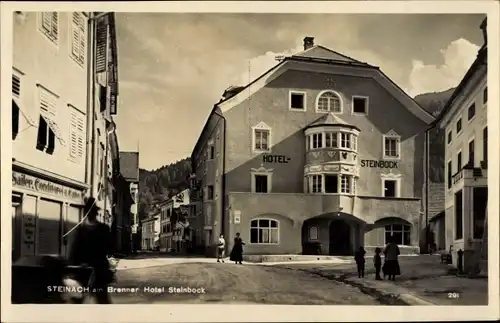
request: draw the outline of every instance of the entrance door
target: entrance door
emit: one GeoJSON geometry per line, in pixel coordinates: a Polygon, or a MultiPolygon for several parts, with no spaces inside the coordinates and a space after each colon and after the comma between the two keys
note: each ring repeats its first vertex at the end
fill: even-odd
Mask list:
{"type": "Polygon", "coordinates": [[[350,246],[350,228],[349,224],[342,220],[333,220],[330,225],[330,238],[329,255],[351,255],[352,252],[350,246]]]}

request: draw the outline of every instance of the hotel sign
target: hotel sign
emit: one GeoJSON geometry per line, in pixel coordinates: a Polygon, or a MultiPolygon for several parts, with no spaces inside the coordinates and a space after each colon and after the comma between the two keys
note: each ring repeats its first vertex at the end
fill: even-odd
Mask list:
{"type": "Polygon", "coordinates": [[[283,155],[275,155],[265,154],[267,155],[263,155],[263,163],[274,163],[285,164],[287,163],[292,159],[288,157],[283,155]]]}
{"type": "Polygon", "coordinates": [[[361,167],[368,168],[384,168],[395,169],[399,168],[399,164],[398,161],[394,161],[374,160],[361,160],[361,167]]]}
{"type": "Polygon", "coordinates": [[[12,171],[12,183],[13,187],[17,187],[37,192],[53,195],[62,198],[75,200],[80,202],[83,198],[83,194],[81,191],[58,184],[45,180],[32,176],[12,171]]]}

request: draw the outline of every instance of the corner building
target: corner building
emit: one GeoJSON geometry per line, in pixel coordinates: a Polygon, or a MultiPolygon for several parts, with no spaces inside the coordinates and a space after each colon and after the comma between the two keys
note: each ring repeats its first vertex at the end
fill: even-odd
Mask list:
{"type": "Polygon", "coordinates": [[[244,254],[284,254],[317,253],[335,255],[350,255],[361,245],[371,252],[374,248],[384,246],[387,238],[392,236],[398,240],[403,253],[418,253],[420,200],[423,181],[423,165],[424,131],[433,118],[382,72],[379,68],[343,55],[322,46],[314,46],[312,37],[305,37],[303,52],[286,58],[246,87],[232,87],[225,92],[220,102],[215,105],[192,154],[192,160],[195,178],[192,187],[199,190],[203,208],[204,228],[204,245],[212,252],[219,234],[223,233],[231,249],[235,235],[238,231],[246,243],[244,254]],[[311,243],[316,244],[316,250],[308,250],[311,243]]]}

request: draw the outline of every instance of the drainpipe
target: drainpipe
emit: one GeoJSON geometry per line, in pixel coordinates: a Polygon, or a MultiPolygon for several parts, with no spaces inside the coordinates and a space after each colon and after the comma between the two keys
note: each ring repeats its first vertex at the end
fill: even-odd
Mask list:
{"type": "MultiPolygon", "coordinates": [[[[104,212],[106,212],[107,203],[108,183],[108,162],[109,152],[108,154],[109,146],[109,136],[115,131],[115,127],[114,123],[111,123],[111,127],[107,132],[106,138],[105,153],[105,158],[104,156],[105,162],[105,167],[104,171],[105,173],[104,192],[105,192],[104,197],[105,195],[104,202],[104,212]]],[[[112,217],[113,216],[110,212],[110,216],[112,217]]]]}
{"type": "Polygon", "coordinates": [[[430,131],[435,128],[434,123],[430,128],[426,129],[425,134],[425,159],[424,157],[425,163],[425,180],[424,178],[425,186],[425,243],[425,250],[427,254],[429,251],[429,242],[430,244],[429,237],[430,234],[429,229],[429,187],[430,175],[429,177],[430,161],[430,131]]]}
{"type": "Polygon", "coordinates": [[[94,120],[93,116],[95,111],[94,106],[94,96],[95,92],[94,87],[94,52],[95,54],[94,33],[95,19],[92,12],[89,11],[87,41],[87,92],[87,116],[86,125],[87,129],[86,136],[86,156],[85,179],[85,183],[90,185],[90,194],[86,193],[91,197],[94,197],[93,186],[94,146],[94,120]]]}
{"type": "MultiPolygon", "coordinates": [[[[224,233],[225,225],[225,217],[224,217],[226,209],[226,177],[225,168],[226,162],[225,164],[226,158],[226,131],[227,121],[225,117],[221,114],[216,111],[215,110],[215,114],[221,117],[223,121],[224,126],[222,135],[223,139],[222,152],[222,165],[221,194],[221,205],[222,203],[221,212],[221,232],[219,233],[224,233]]],[[[226,239],[230,239],[227,236],[226,239]]]]}

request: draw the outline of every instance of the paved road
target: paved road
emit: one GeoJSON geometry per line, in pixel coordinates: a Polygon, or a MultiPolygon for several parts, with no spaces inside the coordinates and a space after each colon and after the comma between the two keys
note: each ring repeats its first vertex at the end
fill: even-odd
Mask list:
{"type": "Polygon", "coordinates": [[[112,297],[114,303],[150,303],[244,303],[306,305],[320,305],[324,304],[333,305],[376,305],[381,304],[377,297],[362,293],[357,288],[303,271],[271,266],[247,265],[238,265],[231,263],[189,263],[185,264],[173,264],[162,266],[124,270],[118,272],[118,282],[114,287],[121,288],[136,287],[139,291],[131,292],[113,292],[112,297]],[[204,293],[200,294],[180,293],[182,294],[169,293],[169,287],[204,288],[204,293]],[[145,292],[144,288],[166,288],[163,292],[155,293],[145,292]]]}

